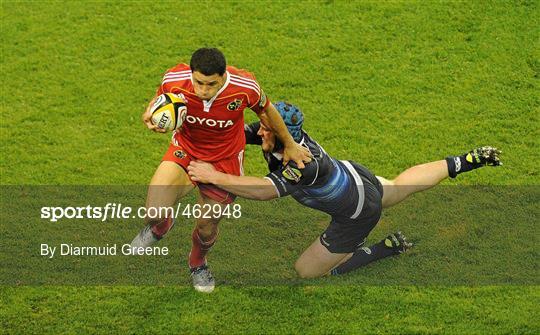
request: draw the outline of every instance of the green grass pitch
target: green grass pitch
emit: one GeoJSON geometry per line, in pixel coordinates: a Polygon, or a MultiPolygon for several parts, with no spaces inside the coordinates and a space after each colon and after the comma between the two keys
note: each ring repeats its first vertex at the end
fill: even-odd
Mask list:
{"type": "MultiPolygon", "coordinates": [[[[3,187],[1,235],[8,238],[1,251],[0,334],[254,333],[417,334],[540,334],[538,272],[538,184],[540,33],[538,1],[442,1],[200,2],[1,2],[1,52],[0,174],[3,187]],[[336,158],[357,160],[379,175],[392,177],[409,166],[463,152],[474,146],[490,144],[504,149],[504,167],[497,169],[483,169],[443,183],[440,189],[414,198],[399,208],[388,210],[370,240],[374,242],[393,229],[405,229],[419,242],[411,254],[382,261],[349,276],[302,281],[294,278],[293,259],[325,228],[327,217],[282,199],[285,211],[277,212],[270,206],[240,201],[261,216],[223,222],[221,239],[211,256],[219,286],[212,295],[197,294],[189,285],[187,273],[178,263],[184,262],[192,221],[186,220],[163,242],[182,246],[163,270],[164,285],[19,285],[6,275],[10,268],[43,267],[43,260],[25,261],[7,256],[8,248],[33,245],[32,229],[39,230],[40,221],[27,225],[25,233],[14,232],[18,215],[5,210],[9,185],[146,185],[169,142],[169,136],[147,132],[139,118],[166,70],[179,62],[188,62],[192,51],[202,46],[219,46],[230,64],[253,71],[272,102],[285,99],[301,106],[306,116],[305,129],[336,158]],[[488,191],[484,204],[500,203],[504,211],[474,205],[474,197],[454,208],[448,205],[457,190],[478,190],[485,186],[488,191]],[[498,220],[459,216],[479,209],[479,213],[496,213],[498,220]]],[[[247,147],[245,165],[246,174],[265,175],[265,164],[257,149],[247,147]]],[[[136,231],[122,227],[113,236],[130,240],[136,231]]],[[[255,120],[254,112],[246,111],[246,120],[255,120]]]]}

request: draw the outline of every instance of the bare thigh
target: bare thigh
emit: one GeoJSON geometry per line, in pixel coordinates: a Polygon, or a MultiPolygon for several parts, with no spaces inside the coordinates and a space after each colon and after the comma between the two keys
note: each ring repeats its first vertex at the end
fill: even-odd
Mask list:
{"type": "Polygon", "coordinates": [[[397,199],[399,196],[397,187],[395,187],[393,182],[383,177],[377,176],[376,177],[381,183],[383,187],[383,190],[382,205],[384,209],[393,205],[397,202],[397,199]]]}
{"type": "MultiPolygon", "coordinates": [[[[176,163],[168,161],[162,161],[156,170],[151,180],[148,190],[146,204],[147,210],[151,207],[157,208],[170,207],[174,206],[178,199],[184,196],[194,188],[194,187],[184,169],[176,163]]],[[[154,220],[159,221],[163,217],[159,217],[154,220]]],[[[147,219],[147,221],[155,221],[151,219],[147,219]]]]}

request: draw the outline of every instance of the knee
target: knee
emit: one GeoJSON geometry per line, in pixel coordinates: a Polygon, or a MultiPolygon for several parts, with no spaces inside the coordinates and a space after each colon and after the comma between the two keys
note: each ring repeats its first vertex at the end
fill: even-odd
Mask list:
{"type": "Polygon", "coordinates": [[[198,229],[207,230],[207,229],[211,229],[214,227],[216,227],[219,221],[220,220],[214,219],[206,219],[200,218],[196,220],[196,225],[198,229]]]}
{"type": "Polygon", "coordinates": [[[297,262],[294,267],[298,277],[304,279],[309,278],[308,276],[308,272],[300,265],[298,265],[298,262],[297,262]]]}
{"type": "Polygon", "coordinates": [[[219,220],[207,219],[198,219],[196,222],[196,228],[199,232],[199,236],[204,237],[214,236],[217,231],[217,228],[219,220]]]}
{"type": "Polygon", "coordinates": [[[306,266],[299,261],[297,261],[294,267],[297,274],[299,278],[304,279],[315,278],[320,276],[320,275],[314,272],[306,266]]]}

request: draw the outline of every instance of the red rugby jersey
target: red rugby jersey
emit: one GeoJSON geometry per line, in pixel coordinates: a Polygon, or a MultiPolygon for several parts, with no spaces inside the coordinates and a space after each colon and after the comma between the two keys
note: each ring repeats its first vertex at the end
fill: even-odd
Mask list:
{"type": "Polygon", "coordinates": [[[227,77],[225,84],[211,100],[203,101],[195,95],[191,79],[191,70],[188,64],[179,64],[166,72],[156,94],[169,93],[182,93],[187,101],[187,116],[181,128],[173,133],[172,142],[181,146],[191,155],[197,159],[212,162],[236,156],[245,146],[244,123],[244,109],[248,107],[258,114],[268,106],[269,102],[264,93],[256,81],[254,75],[244,70],[229,66],[225,69],[227,77]]]}

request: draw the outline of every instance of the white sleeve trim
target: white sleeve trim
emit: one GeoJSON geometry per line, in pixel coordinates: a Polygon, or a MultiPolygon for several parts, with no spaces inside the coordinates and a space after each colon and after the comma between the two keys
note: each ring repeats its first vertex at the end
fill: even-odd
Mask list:
{"type": "Polygon", "coordinates": [[[281,197],[281,195],[278,188],[277,187],[272,179],[266,176],[263,178],[267,179],[271,182],[275,189],[278,196],[279,197],[281,197]]]}

